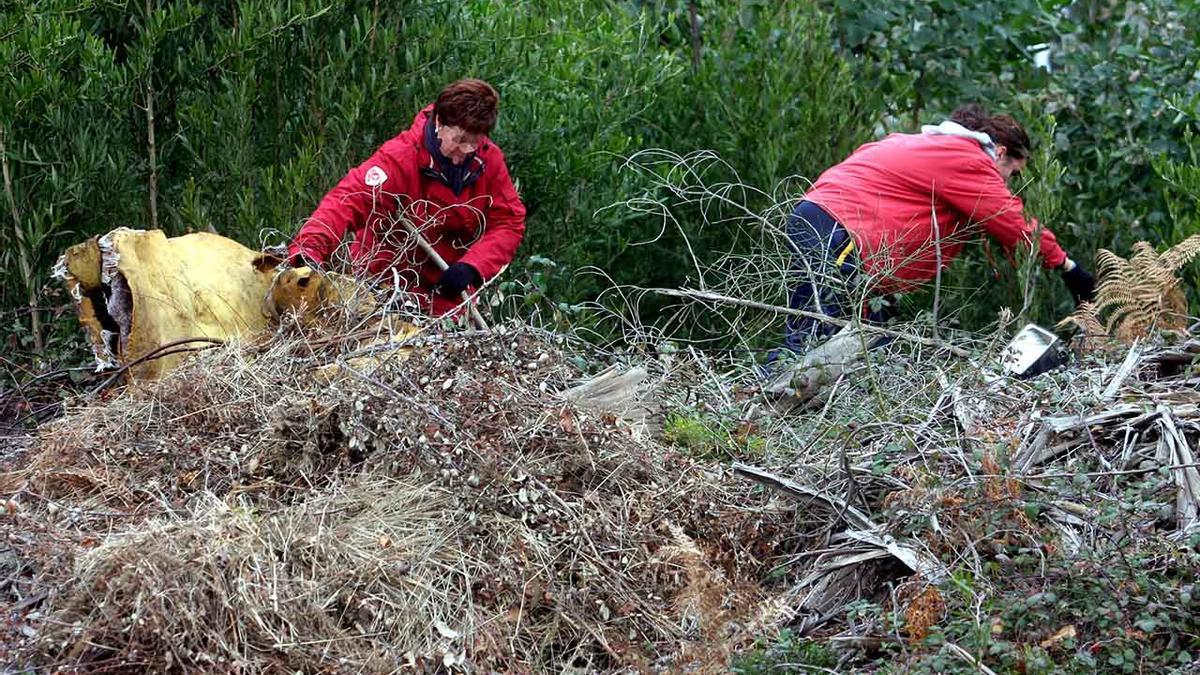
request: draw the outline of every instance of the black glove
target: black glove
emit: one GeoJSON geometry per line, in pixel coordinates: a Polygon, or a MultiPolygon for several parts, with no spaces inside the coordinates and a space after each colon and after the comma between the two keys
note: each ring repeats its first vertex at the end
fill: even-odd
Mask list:
{"type": "Polygon", "coordinates": [[[466,263],[457,262],[450,265],[442,274],[436,286],[436,291],[445,298],[454,299],[459,298],[468,286],[479,286],[482,282],[481,276],[475,268],[466,263]]]}
{"type": "Polygon", "coordinates": [[[1095,294],[1096,282],[1092,274],[1077,263],[1071,269],[1062,273],[1062,277],[1072,295],[1077,306],[1085,302],[1090,302],[1094,300],[1095,294]]]}

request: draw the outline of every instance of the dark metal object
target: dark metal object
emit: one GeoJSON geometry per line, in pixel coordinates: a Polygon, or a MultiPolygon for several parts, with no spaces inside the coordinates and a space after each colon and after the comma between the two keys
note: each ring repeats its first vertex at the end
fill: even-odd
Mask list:
{"type": "Polygon", "coordinates": [[[1034,324],[1027,324],[1014,337],[1003,352],[1001,359],[1005,373],[1020,379],[1027,379],[1051,370],[1065,363],[1066,356],[1061,347],[1059,339],[1054,333],[1034,324]]]}

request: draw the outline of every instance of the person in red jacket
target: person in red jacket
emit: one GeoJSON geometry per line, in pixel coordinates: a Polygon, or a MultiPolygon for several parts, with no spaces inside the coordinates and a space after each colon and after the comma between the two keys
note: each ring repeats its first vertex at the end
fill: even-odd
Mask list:
{"type": "MultiPolygon", "coordinates": [[[[1027,162],[1031,144],[1025,130],[1009,115],[991,115],[978,103],[960,106],[945,123],[925,126],[919,134],[893,134],[858,148],[849,158],[822,173],[787,221],[796,282],[789,300],[790,307],[840,317],[852,303],[847,290],[856,281],[864,282],[869,297],[911,290],[931,280],[962,251],[964,244],[983,230],[1008,250],[1020,244],[1033,245],[1034,237],[1045,268],[1058,269],[1077,303],[1093,298],[1095,285],[1092,275],[1066,255],[1052,231],[1025,216],[1022,200],[1011,192],[1006,181],[1019,173],[1027,162]]],[[[794,351],[803,351],[812,337],[829,335],[836,327],[810,318],[789,317],[784,344],[794,351]]],[[[867,315],[872,321],[885,318],[888,311],[875,310],[867,315]]]]}
{"type": "Polygon", "coordinates": [[[287,248],[292,265],[328,266],[334,253],[349,234],[349,263],[354,274],[394,285],[427,312],[439,317],[462,304],[461,293],[484,284],[511,261],[524,235],[526,211],[512,183],[502,151],[487,137],[497,121],[499,96],[491,85],[480,79],[462,79],[447,86],[432,104],[419,111],[410,128],[383,144],[369,159],[353,169],[326,195],[287,248]],[[441,271],[398,219],[408,219],[449,266],[441,271]]]}

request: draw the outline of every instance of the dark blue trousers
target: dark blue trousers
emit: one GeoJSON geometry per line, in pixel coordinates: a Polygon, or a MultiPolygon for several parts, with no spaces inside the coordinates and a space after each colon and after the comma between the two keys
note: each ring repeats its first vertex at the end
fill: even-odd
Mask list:
{"type": "MultiPolygon", "coordinates": [[[[860,276],[860,260],[853,246],[853,240],[845,228],[817,205],[808,201],[801,201],[787,220],[787,233],[792,258],[789,272],[792,284],[788,307],[844,319],[860,309],[852,291],[860,276]]],[[[783,345],[792,352],[803,353],[815,341],[833,334],[840,327],[813,318],[788,316],[783,345]]],[[[868,321],[883,322],[893,313],[886,307],[868,314],[868,321]]]]}

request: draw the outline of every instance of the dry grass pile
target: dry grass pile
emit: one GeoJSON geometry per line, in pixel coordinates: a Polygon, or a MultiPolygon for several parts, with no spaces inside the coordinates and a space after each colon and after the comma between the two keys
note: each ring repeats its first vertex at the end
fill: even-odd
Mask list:
{"type": "Polygon", "coordinates": [[[746,657],[739,652],[788,626],[782,656],[755,673],[804,658],[846,670],[892,664],[937,671],[1081,669],[1131,653],[1147,663],[1174,662],[1195,652],[1195,553],[1200,537],[1200,477],[1194,448],[1200,440],[1200,406],[1193,369],[1200,338],[1095,355],[1029,382],[997,376],[1002,338],[974,342],[969,360],[915,341],[900,341],[842,372],[820,397],[785,415],[765,415],[745,365],[691,351],[646,361],[671,412],[663,422],[678,446],[665,447],[609,414],[588,412],[557,396],[580,376],[562,338],[519,326],[489,334],[421,334],[404,348],[287,339],[210,351],[164,381],[120,391],[99,402],[76,402],[61,420],[43,428],[23,470],[2,476],[9,500],[0,565],[11,600],[7,663],[82,671],[388,672],[397,668],[508,671],[718,670],[746,657]]]}
{"type": "Polygon", "coordinates": [[[377,347],[369,364],[348,345],[318,349],[302,340],[276,340],[261,346],[212,350],[160,382],[128,388],[102,401],[78,401],[56,422],[43,428],[25,469],[2,477],[11,508],[4,525],[14,557],[12,594],[31,601],[15,618],[9,663],[76,670],[388,671],[405,664],[425,670],[448,667],[523,672],[570,669],[594,670],[716,667],[750,639],[786,578],[770,576],[770,556],[805,548],[794,504],[657,444],[607,415],[585,412],[554,396],[577,377],[558,339],[525,328],[507,328],[485,336],[425,335],[410,340],[411,353],[377,347]]]}

